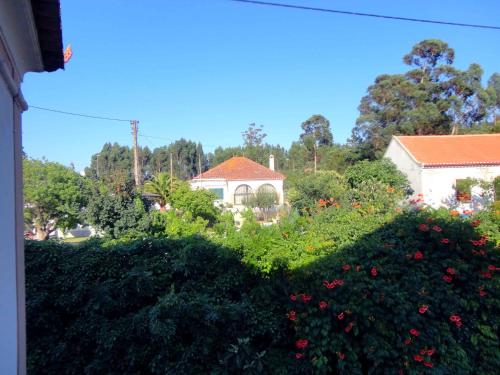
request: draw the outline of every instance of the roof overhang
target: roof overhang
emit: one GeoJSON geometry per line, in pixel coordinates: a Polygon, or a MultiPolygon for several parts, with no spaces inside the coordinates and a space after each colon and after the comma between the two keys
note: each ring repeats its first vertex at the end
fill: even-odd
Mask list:
{"type": "Polygon", "coordinates": [[[445,168],[476,167],[485,167],[496,166],[500,167],[500,161],[495,161],[494,162],[490,162],[468,163],[451,163],[429,164],[421,164],[422,167],[427,169],[428,168],[445,168]]]}
{"type": "Polygon", "coordinates": [[[221,177],[219,178],[194,178],[189,181],[192,182],[203,181],[201,182],[210,181],[282,181],[286,179],[286,177],[280,178],[246,178],[248,179],[240,178],[235,178],[229,179],[221,177]]]}
{"type": "Polygon", "coordinates": [[[390,142],[388,149],[393,144],[398,144],[401,149],[421,168],[451,168],[500,166],[500,153],[500,134],[475,134],[471,135],[456,135],[452,136],[448,135],[412,136],[393,136],[390,142]],[[433,140],[434,143],[426,155],[422,155],[422,151],[416,153],[410,149],[412,148],[425,146],[429,149],[429,142],[425,139],[433,140]],[[467,141],[466,146],[468,146],[468,157],[459,157],[463,154],[458,154],[464,146],[456,141],[462,142],[467,141]],[[420,145],[414,143],[411,145],[404,144],[403,139],[409,140],[414,139],[427,142],[427,146],[420,141],[420,145]],[[442,141],[436,144],[435,140],[445,141],[448,143],[454,142],[453,147],[443,150],[443,146],[442,141]],[[430,159],[424,157],[429,154],[433,155],[430,159]],[[475,150],[471,155],[471,149],[475,150]],[[440,155],[436,158],[436,152],[440,155]],[[449,154],[453,152],[452,157],[449,154]]]}
{"type": "Polygon", "coordinates": [[[60,0],[31,0],[32,10],[37,32],[39,47],[41,54],[44,71],[51,72],[60,69],[64,69],[64,62],[62,36],[60,4],[60,0]]]}
{"type": "Polygon", "coordinates": [[[0,62],[8,65],[6,68],[15,82],[21,82],[25,73],[32,72],[53,71],[64,67],[59,0],[17,0],[13,1],[0,1],[0,40],[5,47],[9,62],[0,62]]]}

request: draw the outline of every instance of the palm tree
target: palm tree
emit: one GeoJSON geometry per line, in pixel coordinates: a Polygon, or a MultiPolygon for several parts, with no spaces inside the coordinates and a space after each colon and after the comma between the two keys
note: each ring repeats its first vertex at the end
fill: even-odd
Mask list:
{"type": "Polygon", "coordinates": [[[152,180],[148,181],[144,184],[144,192],[151,194],[153,198],[160,206],[160,210],[164,211],[167,204],[171,199],[171,196],[174,190],[178,187],[179,183],[177,179],[173,178],[170,178],[169,174],[165,173],[158,173],[152,180]]]}

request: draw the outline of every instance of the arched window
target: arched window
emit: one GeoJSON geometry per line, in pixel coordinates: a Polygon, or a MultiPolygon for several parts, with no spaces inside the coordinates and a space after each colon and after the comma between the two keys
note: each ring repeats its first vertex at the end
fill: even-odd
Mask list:
{"type": "Polygon", "coordinates": [[[277,203],[278,201],[278,195],[276,190],[274,186],[270,184],[265,184],[263,185],[262,185],[258,188],[257,193],[259,195],[266,195],[273,196],[275,201],[274,203],[277,203]]]}
{"type": "Polygon", "coordinates": [[[236,189],[234,195],[234,203],[238,205],[240,205],[245,204],[245,203],[253,194],[252,188],[248,185],[244,184],[245,185],[239,185],[236,189]]]}

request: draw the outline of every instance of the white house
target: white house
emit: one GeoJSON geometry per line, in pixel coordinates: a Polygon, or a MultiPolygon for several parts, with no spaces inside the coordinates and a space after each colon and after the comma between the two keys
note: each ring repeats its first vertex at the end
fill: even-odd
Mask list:
{"type": "MultiPolygon", "coordinates": [[[[433,207],[455,207],[463,210],[480,209],[484,203],[484,191],[478,186],[470,186],[469,179],[480,180],[492,182],[500,175],[500,134],[479,134],[475,135],[447,135],[425,136],[394,136],[391,141],[386,151],[385,156],[393,161],[401,172],[407,175],[415,196],[420,196],[425,203],[433,207]]],[[[490,193],[498,198],[499,191],[490,193]]]]}
{"type": "Polygon", "coordinates": [[[274,192],[277,196],[277,201],[280,206],[284,203],[283,184],[285,176],[274,170],[274,158],[271,154],[269,161],[269,169],[245,157],[234,157],[195,177],[190,181],[191,187],[195,189],[201,188],[210,190],[216,194],[221,202],[227,205],[242,206],[245,200],[254,194],[259,191],[274,192]]]}
{"type": "Polygon", "coordinates": [[[0,182],[0,332],[0,375],[26,374],[25,304],[23,218],[21,113],[28,108],[21,91],[21,86],[25,73],[34,72],[53,71],[64,67],[59,0],[10,0],[0,2],[0,182]]]}

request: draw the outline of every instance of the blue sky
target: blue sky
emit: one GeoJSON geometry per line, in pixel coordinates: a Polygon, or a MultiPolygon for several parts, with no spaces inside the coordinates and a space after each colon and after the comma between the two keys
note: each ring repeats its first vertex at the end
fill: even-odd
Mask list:
{"type": "MultiPolygon", "coordinates": [[[[404,72],[407,68],[401,58],[418,41],[429,38],[440,38],[456,50],[456,66],[463,69],[474,61],[482,65],[486,79],[500,68],[500,31],[462,28],[248,5],[224,0],[61,0],[64,44],[72,43],[74,54],[65,71],[25,75],[23,91],[29,104],[75,112],[139,120],[140,144],[154,148],[183,137],[202,143],[206,152],[218,147],[242,144],[241,132],[252,122],[264,125],[268,142],[288,147],[300,135],[300,123],[313,114],[324,114],[330,121],[335,141],[343,143],[349,137],[358,114],[357,107],[367,88],[379,74],[404,72]]],[[[30,109],[23,117],[24,148],[30,157],[42,157],[68,165],[73,162],[78,170],[88,165],[91,155],[99,151],[106,141],[131,145],[130,126],[126,123],[100,121],[67,116],[30,109]]],[[[274,0],[278,2],[354,11],[482,24],[500,25],[500,5],[497,0],[390,1],[386,0],[274,0]]]]}

